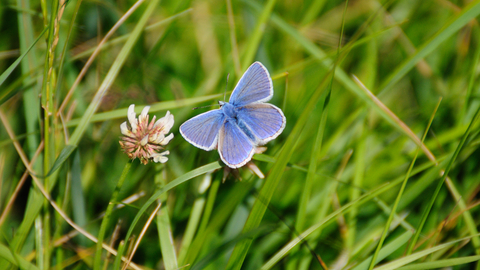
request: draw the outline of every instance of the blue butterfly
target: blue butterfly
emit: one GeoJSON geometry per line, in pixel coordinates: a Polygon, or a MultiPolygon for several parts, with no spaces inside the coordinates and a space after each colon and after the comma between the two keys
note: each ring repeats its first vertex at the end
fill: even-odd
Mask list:
{"type": "Polygon", "coordinates": [[[201,149],[208,151],[218,149],[222,161],[231,168],[238,168],[243,166],[251,160],[256,146],[263,145],[277,137],[283,130],[286,124],[286,119],[281,109],[271,104],[264,103],[273,97],[273,86],[271,78],[266,68],[259,62],[254,62],[247,70],[238,82],[231,95],[228,103],[219,101],[221,108],[203,113],[187,121],[180,126],[180,133],[188,142],[201,149]]]}

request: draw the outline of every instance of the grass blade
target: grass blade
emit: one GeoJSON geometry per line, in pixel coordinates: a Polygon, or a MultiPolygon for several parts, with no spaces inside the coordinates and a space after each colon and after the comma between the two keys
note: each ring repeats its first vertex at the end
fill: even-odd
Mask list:
{"type": "MultiPolygon", "coordinates": [[[[401,235],[397,237],[389,243],[387,245],[383,246],[374,260],[376,264],[400,248],[404,245],[409,241],[413,234],[414,233],[410,231],[406,231],[401,235]]],[[[352,269],[353,270],[367,270],[373,258],[374,257],[370,256],[369,257],[352,269]]]]}
{"type": "MultiPolygon", "coordinates": [[[[397,207],[405,189],[406,185],[419,153],[420,149],[418,146],[417,150],[413,159],[409,167],[404,180],[400,189],[398,193],[390,214],[386,223],[385,228],[383,232],[374,254],[373,255],[369,268],[369,270],[373,269],[373,268],[377,262],[377,256],[378,256],[388,232],[393,218],[396,213],[397,207]]],[[[436,113],[439,107],[441,100],[440,99],[432,115],[423,135],[421,142],[423,143],[427,135],[436,113]]]]}
{"type": "Polygon", "coordinates": [[[249,42],[246,47],[246,50],[244,54],[242,65],[242,70],[246,70],[247,67],[252,63],[256,53],[266,27],[267,22],[272,12],[274,6],[277,0],[269,0],[262,9],[262,12],[259,17],[253,32],[250,36],[249,42]]]}
{"type": "MultiPolygon", "coordinates": [[[[177,100],[158,102],[150,105],[149,103],[150,108],[149,112],[153,113],[159,111],[163,111],[181,108],[186,107],[190,107],[194,105],[199,103],[218,99],[224,94],[216,94],[212,95],[177,100]]],[[[97,113],[92,116],[90,120],[91,123],[123,118],[127,115],[127,108],[118,109],[105,112],[97,113]]],[[[77,126],[80,123],[81,119],[72,119],[67,123],[67,127],[77,126]]],[[[136,106],[135,113],[140,113],[143,106],[139,105],[140,106],[136,106]]]]}
{"type": "Polygon", "coordinates": [[[109,224],[112,212],[114,207],[115,207],[118,200],[118,196],[131,167],[132,162],[128,161],[125,166],[109,201],[109,203],[105,212],[105,216],[103,217],[98,235],[93,267],[94,270],[100,270],[102,265],[102,246],[103,242],[106,232],[107,227],[109,224]]]}
{"type": "Polygon", "coordinates": [[[463,27],[480,14],[480,1],[477,0],[472,2],[463,8],[461,12],[455,15],[432,37],[416,50],[418,52],[407,59],[393,71],[389,77],[383,82],[379,88],[382,93],[392,87],[396,83],[409,71],[421,60],[443,43],[447,39],[463,27]]]}
{"type": "MultiPolygon", "coordinates": [[[[212,171],[221,168],[220,164],[217,161],[212,163],[208,164],[191,171],[185,174],[170,182],[161,189],[151,196],[148,200],[141,208],[136,215],[130,226],[125,238],[125,242],[127,242],[131,235],[136,225],[147,209],[151,205],[164,193],[177,186],[195,177],[212,171]]],[[[116,259],[115,264],[118,266],[120,258],[124,254],[118,253],[116,259]]]]}
{"type": "Polygon", "coordinates": [[[39,268],[35,265],[31,263],[18,254],[12,254],[12,251],[7,247],[2,244],[0,244],[0,257],[1,257],[11,263],[11,264],[16,266],[22,269],[39,270],[39,268]]]}
{"type": "MultiPolygon", "coordinates": [[[[45,28],[40,34],[34,42],[34,43],[30,45],[30,46],[14,63],[10,65],[8,69],[3,72],[0,76],[0,87],[10,75],[13,71],[20,63],[23,59],[28,53],[35,45],[40,39],[47,31],[47,28],[45,28]]],[[[0,91],[0,96],[4,97],[5,96],[9,94],[7,93],[3,93],[3,91],[0,91]]],[[[2,88],[5,89],[7,88],[2,88]]]]}
{"type": "Polygon", "coordinates": [[[270,269],[292,250],[296,246],[302,242],[310,235],[317,230],[323,228],[339,216],[337,215],[348,213],[352,208],[354,206],[358,207],[393,187],[396,184],[392,183],[388,183],[381,186],[374,190],[364,194],[354,201],[348,203],[343,206],[339,209],[333,212],[320,222],[310,227],[288,243],[281,249],[268,261],[263,265],[261,269],[264,270],[270,269]]]}
{"type": "Polygon", "coordinates": [[[461,257],[459,258],[447,259],[429,262],[425,262],[421,263],[413,264],[406,266],[398,268],[397,270],[413,270],[424,269],[445,268],[465,264],[473,262],[478,262],[480,259],[480,254],[475,256],[461,257]]]}
{"type": "Polygon", "coordinates": [[[475,236],[471,236],[461,239],[460,239],[439,245],[407,256],[396,260],[379,267],[375,268],[375,270],[384,270],[397,269],[402,266],[416,260],[438,251],[448,248],[454,245],[455,244],[475,236]]]}
{"type": "MultiPolygon", "coordinates": [[[[167,194],[163,193],[158,200],[158,204],[163,203],[163,207],[159,211],[156,216],[156,222],[163,262],[165,270],[173,270],[178,269],[177,256],[175,250],[175,245],[173,240],[173,236],[167,203],[167,194]]],[[[155,181],[157,185],[157,191],[162,189],[166,184],[166,180],[167,179],[163,178],[162,172],[156,174],[155,181]]]]}
{"type": "Polygon", "coordinates": [[[411,254],[414,248],[418,238],[428,217],[431,210],[436,199],[445,180],[448,176],[448,174],[453,165],[453,164],[461,150],[467,138],[470,133],[471,128],[476,121],[480,113],[480,107],[475,114],[473,118],[463,136],[460,142],[456,148],[446,167],[442,177],[438,183],[436,188],[427,206],[422,215],[422,217],[416,232],[407,250],[407,254],[411,254]]]}

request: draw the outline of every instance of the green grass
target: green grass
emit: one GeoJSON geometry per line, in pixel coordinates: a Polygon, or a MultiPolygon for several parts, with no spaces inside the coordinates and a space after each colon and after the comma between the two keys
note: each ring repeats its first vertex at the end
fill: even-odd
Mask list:
{"type": "Polygon", "coordinates": [[[480,1],[277,1],[273,0],[211,1],[54,1],[4,0],[0,10],[0,269],[126,269],[158,269],[432,269],[437,268],[480,269],[480,215],[479,88],[480,31],[477,19],[480,14],[480,1]],[[261,61],[272,75],[275,95],[270,102],[282,108],[288,121],[280,137],[268,143],[266,152],[253,156],[253,161],[266,176],[263,180],[246,167],[234,172],[225,169],[216,151],[206,152],[187,143],[177,130],[184,121],[211,108],[191,109],[213,104],[231,91],[244,71],[254,61],[261,61]],[[147,105],[151,106],[149,114],[163,117],[168,110],[175,116],[174,138],[165,148],[170,152],[167,164],[141,164],[138,160],[130,161],[120,148],[120,124],[127,120],[127,107],[135,103],[137,115],[147,105]]]}

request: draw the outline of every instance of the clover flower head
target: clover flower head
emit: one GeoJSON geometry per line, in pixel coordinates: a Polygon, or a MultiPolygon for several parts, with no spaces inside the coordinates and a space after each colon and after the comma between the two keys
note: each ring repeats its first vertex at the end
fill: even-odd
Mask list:
{"type": "Polygon", "coordinates": [[[160,152],[170,141],[174,137],[172,133],[167,136],[174,123],[174,117],[168,110],[165,116],[156,121],[156,116],[154,116],[150,122],[148,113],[150,106],[145,106],[137,120],[134,110],[135,105],[133,104],[129,106],[127,115],[129,124],[127,126],[127,121],[122,123],[120,126],[121,132],[123,135],[119,143],[126,154],[132,159],[139,158],[143,164],[147,164],[149,160],[164,163],[169,159],[165,156],[168,155],[169,151],[160,152]]]}

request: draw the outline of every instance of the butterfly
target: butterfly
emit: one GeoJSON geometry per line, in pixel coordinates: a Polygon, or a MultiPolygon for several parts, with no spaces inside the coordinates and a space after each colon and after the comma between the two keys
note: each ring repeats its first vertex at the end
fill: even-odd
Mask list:
{"type": "Polygon", "coordinates": [[[180,133],[191,144],[201,149],[209,151],[217,148],[222,161],[231,168],[238,168],[243,166],[251,160],[257,146],[263,145],[279,136],[285,128],[286,119],[281,109],[267,102],[273,97],[273,86],[271,78],[266,68],[259,62],[255,62],[248,68],[239,81],[233,91],[228,102],[219,101],[220,108],[203,113],[188,120],[180,126],[180,133]]]}

